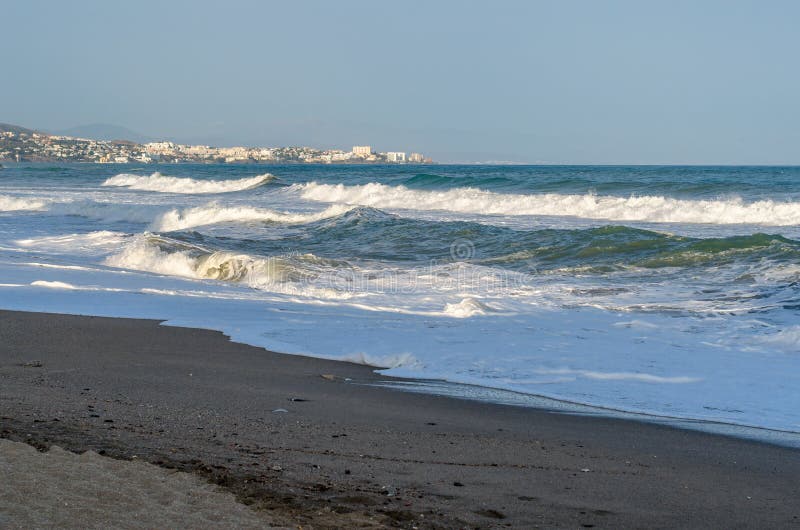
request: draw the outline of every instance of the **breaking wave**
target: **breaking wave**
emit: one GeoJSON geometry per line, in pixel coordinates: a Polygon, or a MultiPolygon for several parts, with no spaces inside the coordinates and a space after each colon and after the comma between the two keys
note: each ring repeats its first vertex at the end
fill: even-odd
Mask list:
{"type": "Polygon", "coordinates": [[[476,214],[570,216],[582,218],[622,221],[716,224],[755,224],[775,226],[800,225],[800,203],[765,200],[746,202],[739,198],[704,200],[679,199],[660,196],[641,196],[621,197],[590,194],[502,194],[474,188],[463,188],[438,191],[410,189],[404,186],[392,186],[376,183],[360,185],[326,184],[312,183],[293,185],[305,199],[321,202],[343,203],[381,208],[419,210],[434,210],[476,214]]]}
{"type": "Polygon", "coordinates": [[[309,223],[341,215],[353,208],[345,205],[333,205],[321,212],[304,214],[298,213],[281,212],[268,209],[249,207],[227,207],[212,203],[207,205],[180,210],[174,209],[160,215],[151,223],[151,230],[169,232],[167,231],[185,230],[190,228],[228,222],[272,222],[288,224],[298,224],[309,223]]]}
{"type": "Polygon", "coordinates": [[[126,222],[147,224],[150,230],[164,232],[181,230],[222,223],[271,222],[289,224],[304,224],[338,216],[352,210],[352,205],[333,205],[319,212],[313,213],[292,213],[248,206],[224,206],[214,202],[201,206],[179,209],[166,210],[162,205],[152,204],[124,204],[109,202],[97,202],[89,200],[55,204],[51,208],[49,213],[78,216],[112,222],[126,222]]]}
{"type": "Polygon", "coordinates": [[[193,279],[206,279],[243,284],[252,288],[274,292],[315,296],[322,298],[348,298],[350,294],[333,289],[310,286],[308,282],[328,272],[337,264],[310,254],[265,257],[226,251],[214,251],[168,238],[146,233],[137,236],[119,252],[106,258],[104,264],[115,267],[193,279]]]}
{"type": "Polygon", "coordinates": [[[158,172],[146,176],[124,173],[110,178],[103,182],[102,186],[122,187],[137,190],[183,194],[203,194],[222,193],[240,191],[254,188],[264,184],[274,178],[270,173],[247,178],[232,180],[201,180],[189,178],[166,176],[158,172]]]}
{"type": "Polygon", "coordinates": [[[46,202],[38,199],[20,198],[0,195],[0,212],[13,211],[23,211],[40,210],[45,208],[46,202]]]}

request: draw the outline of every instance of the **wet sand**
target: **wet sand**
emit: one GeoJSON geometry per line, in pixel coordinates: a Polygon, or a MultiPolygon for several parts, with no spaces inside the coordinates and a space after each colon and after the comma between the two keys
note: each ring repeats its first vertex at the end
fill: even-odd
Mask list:
{"type": "Polygon", "coordinates": [[[161,326],[155,321],[0,311],[0,436],[44,449],[54,445],[76,452],[89,450],[118,459],[133,459],[193,473],[230,492],[270,524],[318,528],[395,526],[409,528],[512,527],[516,528],[741,527],[800,528],[800,451],[762,443],[620,419],[575,415],[406,392],[368,385],[386,379],[364,366],[275,353],[232,342],[218,332],[161,326]]]}

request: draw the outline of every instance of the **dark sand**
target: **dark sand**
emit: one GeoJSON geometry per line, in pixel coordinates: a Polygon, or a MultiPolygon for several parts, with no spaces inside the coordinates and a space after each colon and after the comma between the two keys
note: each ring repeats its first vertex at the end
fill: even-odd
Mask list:
{"type": "Polygon", "coordinates": [[[193,471],[234,492],[241,501],[269,514],[269,521],[306,528],[379,526],[454,528],[459,527],[599,527],[800,528],[800,451],[766,444],[633,421],[572,415],[405,392],[357,384],[385,379],[364,366],[273,353],[232,342],[218,332],[160,326],[155,321],[101,318],[0,311],[0,436],[44,448],[54,444],[73,451],[93,450],[119,459],[137,458],[163,466],[193,471]]]}

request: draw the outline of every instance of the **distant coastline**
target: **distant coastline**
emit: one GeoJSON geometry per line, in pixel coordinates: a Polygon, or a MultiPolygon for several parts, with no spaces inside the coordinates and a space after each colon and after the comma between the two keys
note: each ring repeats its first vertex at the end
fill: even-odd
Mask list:
{"type": "Polygon", "coordinates": [[[50,134],[18,126],[0,123],[0,161],[27,162],[78,162],[123,164],[128,163],[264,163],[387,164],[434,164],[431,159],[419,153],[409,153],[398,151],[376,152],[369,146],[354,146],[351,151],[336,149],[321,149],[303,146],[275,147],[217,147],[205,145],[187,145],[168,141],[141,143],[125,140],[102,140],[50,134]]]}

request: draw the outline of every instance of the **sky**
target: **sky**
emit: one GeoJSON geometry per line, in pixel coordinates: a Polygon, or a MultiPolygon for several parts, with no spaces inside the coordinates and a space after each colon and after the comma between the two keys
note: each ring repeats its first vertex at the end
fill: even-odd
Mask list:
{"type": "Polygon", "coordinates": [[[123,126],[149,137],[213,145],[298,145],[348,149],[353,145],[371,144],[375,149],[423,152],[441,162],[493,162],[601,164],[800,164],[800,30],[800,1],[643,0],[461,1],[201,1],[72,2],[32,0],[2,3],[0,21],[0,121],[53,132],[95,122],[123,126]]]}

